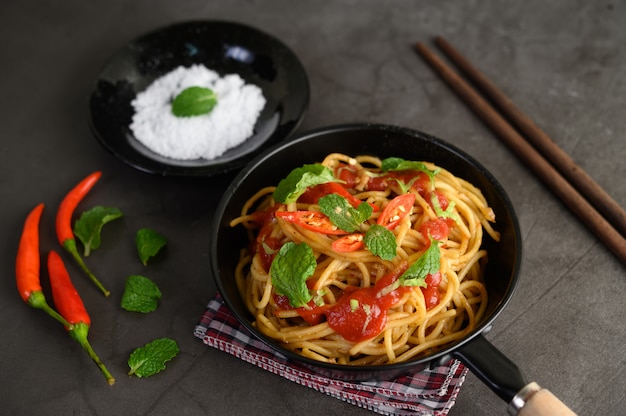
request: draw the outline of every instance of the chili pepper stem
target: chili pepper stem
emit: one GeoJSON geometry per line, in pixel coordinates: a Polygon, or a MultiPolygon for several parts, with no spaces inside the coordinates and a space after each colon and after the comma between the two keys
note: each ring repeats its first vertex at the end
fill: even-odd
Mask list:
{"type": "Polygon", "coordinates": [[[33,291],[30,295],[27,300],[27,304],[32,307],[38,309],[42,310],[50,316],[62,324],[67,328],[73,329],[73,325],[70,323],[51,307],[50,307],[45,298],[43,292],[39,291],[33,291]]]}
{"type": "Polygon", "coordinates": [[[96,364],[99,368],[107,380],[108,384],[112,386],[115,382],[115,379],[108,370],[91,346],[87,338],[89,329],[89,325],[82,322],[74,324],[72,329],[68,330],[69,335],[79,343],[83,349],[87,352],[90,357],[96,364]]]}
{"type": "Polygon", "coordinates": [[[71,254],[74,259],[92,282],[99,288],[106,297],[110,296],[110,291],[105,288],[102,284],[96,277],[88,268],[84,262],[82,258],[78,252],[76,245],[76,241],[73,239],[67,239],[63,242],[63,246],[67,252],[71,254]]]}

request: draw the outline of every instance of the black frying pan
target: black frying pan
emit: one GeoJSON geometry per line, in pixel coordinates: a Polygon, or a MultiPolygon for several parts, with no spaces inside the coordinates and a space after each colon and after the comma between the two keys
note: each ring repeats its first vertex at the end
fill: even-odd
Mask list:
{"type": "Polygon", "coordinates": [[[459,149],[435,137],[416,131],[393,126],[373,124],[352,124],[325,128],[302,134],[294,139],[275,146],[254,159],[239,173],[227,190],[217,209],[210,247],[212,268],[216,284],[225,302],[240,322],[253,334],[273,349],[323,375],[342,380],[390,379],[399,375],[419,371],[429,366],[442,364],[456,357],[467,366],[500,397],[510,404],[509,409],[515,414],[539,387],[534,383],[528,383],[519,368],[488,342],[484,336],[513,295],[520,271],[522,247],[518,221],[510,200],[499,183],[481,164],[459,149]],[[351,155],[371,154],[382,158],[396,156],[411,160],[430,161],[480,188],[496,215],[496,228],[503,238],[496,244],[486,235],[484,244],[489,254],[489,261],[485,274],[485,279],[489,300],[485,316],[475,329],[463,339],[429,356],[403,363],[374,366],[346,366],[317,362],[280,347],[275,341],[258,332],[251,323],[251,318],[240,297],[234,279],[234,271],[241,248],[248,245],[247,237],[243,227],[229,227],[229,221],[240,214],[241,208],[247,199],[262,187],[275,185],[293,169],[307,163],[320,162],[328,153],[339,152],[351,155]]]}

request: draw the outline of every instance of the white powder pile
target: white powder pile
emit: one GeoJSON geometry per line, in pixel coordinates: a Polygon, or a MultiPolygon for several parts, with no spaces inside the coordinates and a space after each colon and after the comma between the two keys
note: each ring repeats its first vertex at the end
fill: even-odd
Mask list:
{"type": "Polygon", "coordinates": [[[135,112],[130,127],[135,137],[148,148],[161,156],[181,160],[188,160],[201,158],[211,160],[221,155],[227,150],[242,143],[252,135],[255,123],[266,102],[260,88],[255,85],[245,83],[239,75],[231,74],[221,77],[215,72],[202,65],[195,65],[188,68],[179,67],[157,79],[144,91],[138,94],[132,102],[135,112]],[[204,115],[189,117],[176,117],[171,110],[171,102],[181,91],[193,86],[208,88],[217,94],[217,103],[211,112],[204,115]]]}

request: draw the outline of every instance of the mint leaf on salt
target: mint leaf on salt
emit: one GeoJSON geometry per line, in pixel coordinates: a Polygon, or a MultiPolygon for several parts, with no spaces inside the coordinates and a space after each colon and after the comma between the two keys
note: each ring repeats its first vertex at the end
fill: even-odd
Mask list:
{"type": "Polygon", "coordinates": [[[165,363],[175,357],[180,351],[176,341],[168,338],[158,338],[142,347],[135,349],[130,355],[128,362],[130,370],[127,375],[135,375],[138,377],[147,377],[155,374],[165,369],[165,363]]]}
{"type": "Polygon", "coordinates": [[[90,255],[90,250],[99,248],[101,241],[101,230],[105,224],[123,216],[122,212],[116,208],[96,206],[80,214],[80,218],[75,222],[73,230],[74,234],[82,243],[84,247],[84,251],[83,255],[86,257],[90,255]]]}
{"type": "Polygon", "coordinates": [[[172,113],[178,117],[189,117],[207,114],[212,111],[212,110],[217,103],[217,95],[211,89],[202,87],[193,86],[184,90],[175,97],[172,103],[172,113]]]}
{"type": "Polygon", "coordinates": [[[144,266],[147,265],[148,259],[154,256],[159,252],[161,248],[165,246],[167,242],[166,238],[154,230],[146,228],[142,228],[136,232],[135,242],[140,259],[144,266]]]}
{"type": "Polygon", "coordinates": [[[127,278],[125,285],[125,290],[122,296],[121,303],[121,307],[128,311],[146,313],[156,310],[158,306],[158,302],[162,295],[158,287],[153,281],[146,277],[138,275],[132,275],[127,278]]]}

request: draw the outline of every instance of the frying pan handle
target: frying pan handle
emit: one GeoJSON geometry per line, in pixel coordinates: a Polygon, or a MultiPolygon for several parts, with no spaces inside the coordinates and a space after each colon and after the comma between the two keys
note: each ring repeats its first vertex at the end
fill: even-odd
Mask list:
{"type": "Polygon", "coordinates": [[[570,409],[556,397],[548,389],[543,389],[536,383],[532,382],[522,389],[509,404],[508,409],[509,415],[516,416],[576,416],[574,412],[570,409]]]}
{"type": "Polygon", "coordinates": [[[457,358],[467,366],[472,372],[476,376],[507,403],[511,402],[518,392],[529,383],[518,367],[494,346],[481,334],[452,353],[453,356],[457,358]]]}
{"type": "Polygon", "coordinates": [[[484,383],[508,404],[508,414],[515,416],[576,416],[572,411],[549,391],[540,387],[535,383],[528,383],[518,366],[503,354],[481,334],[451,354],[461,361],[484,383]]]}

